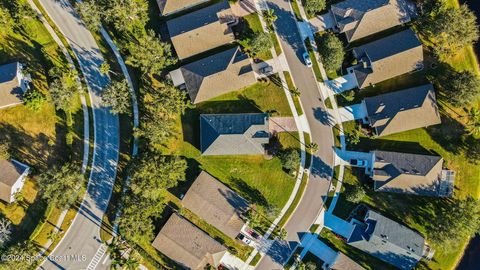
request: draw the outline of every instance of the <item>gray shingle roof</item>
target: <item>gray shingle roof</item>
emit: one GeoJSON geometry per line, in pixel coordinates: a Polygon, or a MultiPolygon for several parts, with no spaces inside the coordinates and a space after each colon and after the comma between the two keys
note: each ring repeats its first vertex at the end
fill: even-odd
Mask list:
{"type": "Polygon", "coordinates": [[[236,238],[245,223],[240,216],[248,209],[248,205],[247,201],[205,171],[202,171],[183,198],[182,203],[185,207],[210,224],[214,226],[232,239],[236,238]]]}
{"type": "Polygon", "coordinates": [[[10,161],[6,160],[0,160],[0,200],[7,201],[5,202],[10,202],[11,195],[11,191],[13,186],[19,179],[29,168],[18,162],[14,160],[10,161]]]}
{"type": "Polygon", "coordinates": [[[377,136],[382,136],[441,123],[440,114],[437,105],[433,85],[429,84],[367,98],[363,99],[366,107],[368,119],[371,127],[375,128],[377,136]]]}
{"type": "Polygon", "coordinates": [[[268,114],[264,113],[248,113],[246,114],[202,114],[200,117],[200,123],[201,135],[200,137],[201,151],[203,155],[255,155],[264,154],[264,145],[269,142],[269,127],[268,114]]]}
{"type": "Polygon", "coordinates": [[[180,59],[184,59],[189,57],[232,42],[236,39],[228,23],[232,22],[234,18],[229,5],[227,1],[223,1],[218,3],[167,21],[167,25],[171,40],[180,59]]]}
{"type": "Polygon", "coordinates": [[[226,252],[226,248],[219,243],[186,219],[174,213],[168,220],[154,240],[152,246],[165,255],[179,264],[188,269],[203,269],[208,264],[218,268],[220,260],[226,252]]]}
{"type": "Polygon", "coordinates": [[[403,0],[347,0],[331,6],[331,11],[334,16],[337,26],[340,30],[340,32],[344,32],[349,42],[351,42],[362,38],[388,29],[407,22],[410,21],[410,17],[408,13],[403,7],[403,0]]]}
{"type": "Polygon", "coordinates": [[[370,85],[419,69],[423,66],[423,51],[422,44],[412,29],[408,29],[394,34],[353,49],[353,52],[360,64],[353,68],[358,84],[359,88],[363,88],[370,85]]]}
{"type": "Polygon", "coordinates": [[[180,69],[184,79],[188,93],[193,103],[197,103],[208,100],[217,96],[246,87],[257,82],[249,58],[241,52],[239,46],[210,56],[189,64],[182,66],[180,69]]]}
{"type": "Polygon", "coordinates": [[[164,16],[170,15],[178,12],[195,6],[205,2],[208,2],[210,0],[157,0],[157,3],[159,7],[161,15],[164,16]]]}
{"type": "Polygon", "coordinates": [[[414,154],[383,151],[373,151],[375,158],[373,177],[375,190],[381,191],[407,193],[419,195],[438,196],[440,175],[442,171],[443,159],[439,156],[435,156],[414,154]]]}
{"type": "Polygon", "coordinates": [[[348,240],[348,244],[357,248],[376,257],[401,269],[412,269],[418,262],[421,258],[423,254],[425,244],[425,240],[423,236],[407,227],[387,218],[376,212],[368,210],[363,224],[357,224],[351,236],[348,240]]]}
{"type": "Polygon", "coordinates": [[[20,66],[18,62],[6,64],[0,66],[0,108],[14,105],[19,104],[23,102],[23,90],[20,85],[18,76],[17,76],[20,66]]]}

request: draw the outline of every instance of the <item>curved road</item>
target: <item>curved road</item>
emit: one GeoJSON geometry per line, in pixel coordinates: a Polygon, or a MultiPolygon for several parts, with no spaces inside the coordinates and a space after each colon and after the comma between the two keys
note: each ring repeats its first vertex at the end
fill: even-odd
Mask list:
{"type": "Polygon", "coordinates": [[[94,124],[94,150],[90,176],[86,194],[79,210],[73,222],[61,241],[40,267],[47,270],[64,269],[72,270],[81,269],[109,269],[108,265],[102,264],[105,249],[100,240],[100,229],[103,216],[107,208],[116,174],[119,151],[119,121],[118,117],[109,113],[109,109],[101,106],[101,99],[99,95],[103,88],[109,83],[109,79],[100,73],[99,68],[104,61],[101,52],[92,35],[82,22],[67,0],[39,0],[49,16],[55,23],[69,43],[79,61],[82,72],[86,80],[92,105],[94,124]]]}
{"type": "Polygon", "coordinates": [[[319,87],[311,68],[306,67],[301,59],[305,49],[293,15],[288,0],[267,0],[268,5],[278,18],[275,22],[276,29],[294,81],[301,93],[300,97],[311,132],[312,141],[318,144],[319,149],[313,156],[313,161],[310,178],[303,197],[294,213],[285,226],[287,233],[286,241],[280,242],[276,241],[267,253],[257,265],[256,269],[264,270],[277,269],[283,269],[283,265],[300,242],[302,237],[309,229],[319,215],[323,205],[323,199],[327,194],[330,180],[333,170],[334,156],[333,152],[334,142],[332,130],[332,117],[328,115],[324,104],[321,100],[319,87]]]}

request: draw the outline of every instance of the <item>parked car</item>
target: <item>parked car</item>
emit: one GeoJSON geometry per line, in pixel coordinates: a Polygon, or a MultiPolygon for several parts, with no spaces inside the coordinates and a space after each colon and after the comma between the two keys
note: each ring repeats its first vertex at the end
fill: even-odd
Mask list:
{"type": "Polygon", "coordinates": [[[273,67],[269,65],[268,65],[264,67],[259,69],[259,71],[262,75],[263,74],[267,75],[272,74],[273,70],[273,67]]]}
{"type": "Polygon", "coordinates": [[[241,240],[241,241],[248,245],[251,243],[251,240],[246,237],[245,235],[241,234],[237,237],[241,240]]]}
{"type": "Polygon", "coordinates": [[[259,236],[254,230],[249,230],[247,231],[249,235],[256,239],[259,239],[260,238],[260,234],[259,236]]]}
{"type": "Polygon", "coordinates": [[[351,158],[350,163],[352,166],[365,167],[367,166],[367,162],[366,160],[356,159],[352,159],[351,158]]]}
{"type": "Polygon", "coordinates": [[[307,67],[311,67],[312,66],[312,62],[311,60],[308,52],[304,52],[303,57],[304,62],[307,67]]]}

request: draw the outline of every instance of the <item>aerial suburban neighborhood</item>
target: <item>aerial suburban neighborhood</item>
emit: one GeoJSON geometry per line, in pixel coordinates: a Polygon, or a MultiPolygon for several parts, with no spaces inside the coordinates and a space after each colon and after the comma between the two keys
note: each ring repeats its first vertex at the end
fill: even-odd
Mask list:
{"type": "Polygon", "coordinates": [[[480,269],[480,71],[480,3],[473,0],[45,0],[0,0],[0,270],[150,269],[309,270],[386,270],[390,269],[471,270],[480,269]]]}

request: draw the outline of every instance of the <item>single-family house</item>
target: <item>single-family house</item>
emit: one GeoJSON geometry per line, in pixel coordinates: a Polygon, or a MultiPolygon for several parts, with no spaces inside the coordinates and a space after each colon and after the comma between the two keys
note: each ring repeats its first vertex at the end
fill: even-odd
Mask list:
{"type": "Polygon", "coordinates": [[[21,104],[23,103],[23,95],[29,86],[29,78],[23,74],[22,69],[22,65],[18,62],[12,62],[14,63],[5,64],[0,66],[0,109],[1,109],[21,104]]]}
{"type": "Polygon", "coordinates": [[[362,105],[366,111],[367,118],[363,120],[372,127],[377,136],[383,136],[413,129],[425,127],[441,123],[440,113],[437,105],[433,85],[428,84],[424,85],[371,97],[367,97],[362,101],[362,105]]]}
{"type": "Polygon", "coordinates": [[[202,155],[260,155],[265,153],[265,145],[269,143],[270,134],[269,131],[269,118],[267,113],[246,113],[244,114],[204,114],[200,115],[200,148],[202,155]]]}
{"type": "Polygon", "coordinates": [[[415,33],[410,29],[402,31],[353,49],[353,56],[357,59],[358,64],[348,69],[349,72],[354,74],[358,88],[361,89],[374,84],[423,68],[423,49],[422,44],[415,33]]]}
{"type": "Polygon", "coordinates": [[[171,72],[170,74],[175,86],[185,87],[189,95],[193,104],[208,100],[223,94],[243,88],[253,84],[257,81],[256,80],[250,60],[247,55],[241,52],[240,47],[235,47],[209,56],[194,62],[184,65],[178,69],[171,72]]]}
{"type": "Polygon", "coordinates": [[[384,192],[393,192],[429,196],[451,196],[453,191],[454,179],[454,172],[443,168],[444,161],[442,157],[438,156],[404,153],[385,151],[372,151],[374,163],[370,172],[370,176],[374,182],[374,190],[384,192]]]}
{"type": "Polygon", "coordinates": [[[386,217],[372,210],[368,210],[363,220],[359,221],[355,220],[354,224],[354,229],[347,241],[348,244],[384,261],[402,270],[408,270],[414,268],[422,257],[429,258],[434,254],[425,243],[425,238],[417,232],[386,217]]]}
{"type": "Polygon", "coordinates": [[[222,258],[227,252],[227,248],[222,245],[206,233],[184,218],[174,212],[162,228],[156,237],[152,244],[153,247],[171,259],[184,268],[195,270],[203,270],[208,264],[216,269],[220,264],[222,258]]]}
{"type": "Polygon", "coordinates": [[[406,6],[405,0],[347,0],[332,5],[330,11],[334,20],[337,32],[344,33],[348,42],[351,42],[402,24],[409,22],[411,19],[406,6]]]}
{"type": "Polygon", "coordinates": [[[157,0],[157,3],[160,10],[160,15],[163,16],[173,15],[173,14],[189,9],[206,2],[211,1],[209,0],[157,0]]]}
{"type": "Polygon", "coordinates": [[[3,202],[11,203],[15,201],[15,194],[21,190],[24,186],[25,180],[31,169],[26,165],[18,161],[14,160],[0,160],[0,171],[3,173],[0,173],[0,200],[5,201],[3,202]]]}
{"type": "Polygon", "coordinates": [[[248,210],[249,206],[248,202],[231,189],[226,186],[203,170],[196,179],[185,195],[182,200],[182,205],[191,211],[199,217],[215,227],[226,235],[233,239],[237,237],[245,224],[242,215],[248,210]]]}
{"type": "Polygon", "coordinates": [[[167,25],[169,34],[177,55],[181,60],[198,54],[233,42],[235,38],[231,28],[231,25],[237,22],[237,17],[233,15],[228,2],[224,0],[218,3],[167,21],[167,25]]]}

